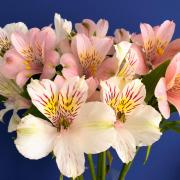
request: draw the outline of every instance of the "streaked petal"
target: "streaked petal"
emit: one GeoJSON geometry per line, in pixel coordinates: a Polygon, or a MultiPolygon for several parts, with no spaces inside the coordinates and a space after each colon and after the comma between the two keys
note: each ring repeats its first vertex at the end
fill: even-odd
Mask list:
{"type": "Polygon", "coordinates": [[[106,35],[108,31],[109,24],[107,20],[101,19],[97,22],[96,31],[96,36],[101,37],[101,38],[106,36],[106,35]]]}
{"type": "Polygon", "coordinates": [[[32,100],[32,103],[37,107],[39,111],[43,114],[50,120],[55,124],[58,116],[57,113],[59,109],[58,108],[58,89],[53,81],[46,79],[44,79],[40,81],[38,80],[31,80],[31,82],[27,87],[28,92],[32,100]]]}
{"type": "Polygon", "coordinates": [[[16,147],[21,154],[27,158],[32,159],[39,159],[44,157],[48,155],[53,149],[54,140],[56,136],[57,130],[48,122],[44,120],[31,115],[28,115],[23,118],[17,128],[17,138],[15,142],[16,147]]]}

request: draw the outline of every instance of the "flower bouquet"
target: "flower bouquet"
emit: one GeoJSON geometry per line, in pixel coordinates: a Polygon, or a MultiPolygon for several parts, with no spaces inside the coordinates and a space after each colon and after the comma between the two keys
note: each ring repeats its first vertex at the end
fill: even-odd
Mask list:
{"type": "Polygon", "coordinates": [[[180,133],[180,121],[169,121],[168,119],[173,112],[180,112],[180,38],[171,42],[175,27],[175,23],[167,20],[160,25],[154,27],[145,23],[140,24],[140,34],[130,33],[124,29],[117,29],[113,36],[107,36],[108,21],[101,19],[96,23],[89,19],[85,19],[80,23],[75,24],[75,28],[72,27],[72,23],[62,18],[59,14],[55,14],[54,24],[41,29],[35,28],[28,29],[26,25],[21,22],[9,24],[0,30],[0,99],[5,108],[0,111],[0,118],[3,122],[3,117],[6,112],[14,110],[9,123],[8,132],[17,131],[17,136],[14,142],[17,149],[24,157],[37,160],[46,156],[51,153],[55,159],[60,172],[60,180],[64,177],[82,180],[85,169],[85,156],[88,162],[92,180],[105,180],[111,167],[112,155],[109,149],[111,147],[117,152],[118,156],[124,164],[119,174],[119,180],[124,179],[139,148],[147,145],[146,162],[150,153],[152,144],[159,140],[162,134],[169,129],[180,133]],[[97,173],[93,160],[93,154],[98,154],[97,173]],[[24,114],[19,117],[18,110],[25,109],[24,114]]]}

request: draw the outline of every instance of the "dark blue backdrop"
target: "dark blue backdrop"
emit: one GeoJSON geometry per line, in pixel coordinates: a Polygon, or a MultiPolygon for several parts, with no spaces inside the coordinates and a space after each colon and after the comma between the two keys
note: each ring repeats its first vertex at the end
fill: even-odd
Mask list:
{"type": "MultiPolygon", "coordinates": [[[[6,24],[11,22],[24,21],[30,28],[35,26],[42,27],[51,24],[53,21],[53,17],[55,12],[61,13],[62,16],[70,20],[74,23],[79,22],[84,18],[90,18],[97,21],[100,18],[106,18],[110,23],[110,33],[112,34],[115,28],[122,27],[129,29],[132,32],[139,32],[139,22],[147,22],[153,25],[159,24],[167,19],[174,20],[177,24],[175,36],[176,37],[180,36],[180,17],[179,8],[180,4],[179,0],[173,0],[169,1],[163,0],[153,0],[149,1],[141,0],[74,0],[26,0],[1,0],[0,17],[0,26],[4,26],[6,24]]],[[[143,162],[145,154],[144,149],[140,151],[136,158],[132,168],[127,176],[127,180],[160,180],[158,179],[167,180],[176,180],[180,179],[180,135],[168,131],[154,146],[148,162],[144,167],[143,162]]],[[[7,123],[5,124],[0,124],[0,180],[58,180],[59,177],[59,173],[55,163],[50,156],[38,161],[31,161],[26,159],[17,152],[13,142],[14,135],[7,133],[7,123]]],[[[118,172],[115,170],[121,167],[121,162],[113,150],[114,157],[112,174],[108,177],[109,180],[113,179],[116,180],[118,172]]],[[[90,176],[86,173],[85,180],[89,180],[90,176]]],[[[178,118],[178,115],[173,118],[178,118]]]]}

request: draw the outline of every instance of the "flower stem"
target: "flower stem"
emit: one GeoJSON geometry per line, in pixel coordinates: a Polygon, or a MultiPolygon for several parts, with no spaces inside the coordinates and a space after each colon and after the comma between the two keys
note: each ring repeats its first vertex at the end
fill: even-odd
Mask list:
{"type": "MultiPolygon", "coordinates": [[[[124,163],[119,176],[118,180],[125,180],[125,178],[133,162],[133,159],[132,161],[126,164],[124,163]]],[[[140,148],[141,147],[137,147],[136,151],[136,155],[137,154],[140,148]]]]}
{"type": "Polygon", "coordinates": [[[63,180],[63,175],[61,173],[60,178],[60,180],[63,180]]]}
{"type": "Polygon", "coordinates": [[[132,162],[133,161],[130,162],[127,164],[124,163],[119,176],[118,180],[125,180],[125,178],[131,166],[132,162]]]}
{"type": "Polygon", "coordinates": [[[96,176],[95,172],[93,159],[91,154],[88,154],[87,156],[90,170],[91,175],[92,179],[92,180],[96,180],[96,176]]]}
{"type": "Polygon", "coordinates": [[[101,153],[98,155],[98,166],[97,179],[100,180],[98,179],[102,180],[105,180],[106,174],[106,151],[101,153]]]}

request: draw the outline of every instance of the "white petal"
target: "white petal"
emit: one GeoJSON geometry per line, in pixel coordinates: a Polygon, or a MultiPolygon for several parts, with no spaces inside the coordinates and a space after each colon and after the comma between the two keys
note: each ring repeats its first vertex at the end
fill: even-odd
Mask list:
{"type": "Polygon", "coordinates": [[[119,64],[120,66],[126,56],[128,52],[129,51],[132,44],[126,41],[123,41],[118,44],[116,46],[115,44],[116,56],[119,61],[119,64]]]}
{"type": "Polygon", "coordinates": [[[56,161],[59,169],[62,174],[70,178],[71,177],[75,178],[83,173],[85,169],[85,161],[84,154],[81,150],[80,148],[74,140],[74,138],[71,133],[65,132],[60,135],[57,138],[55,142],[54,153],[56,157],[56,161]]]}
{"type": "Polygon", "coordinates": [[[94,153],[98,153],[107,150],[112,144],[112,143],[114,136],[114,122],[116,118],[114,111],[107,105],[101,102],[90,102],[85,104],[84,104],[80,109],[79,113],[76,119],[75,119],[70,127],[71,131],[78,137],[77,144],[79,144],[82,148],[84,152],[93,154],[94,153]]]}
{"type": "Polygon", "coordinates": [[[161,133],[159,128],[159,124],[162,118],[159,112],[158,112],[152,107],[148,105],[141,105],[130,115],[125,118],[127,118],[125,123],[124,125],[133,135],[136,140],[136,144],[137,146],[144,145],[150,145],[157,141],[160,137],[162,133],[161,133]]]}
{"type": "Polygon", "coordinates": [[[17,127],[21,120],[16,111],[14,110],[9,123],[8,128],[8,132],[10,133],[17,130],[17,127]]]}
{"type": "Polygon", "coordinates": [[[35,80],[31,80],[31,82],[27,87],[28,92],[32,100],[33,104],[37,107],[39,111],[43,114],[49,119],[50,119],[53,123],[57,115],[58,107],[57,109],[58,97],[58,89],[56,85],[53,81],[46,79],[41,80],[43,81],[35,80]]]}
{"type": "Polygon", "coordinates": [[[28,115],[23,118],[17,128],[17,139],[15,140],[15,144],[18,150],[21,154],[27,158],[32,159],[38,159],[42,158],[46,156],[53,150],[54,140],[57,134],[57,130],[48,122],[42,119],[36,117],[32,115],[28,115]]]}
{"type": "Polygon", "coordinates": [[[18,32],[16,31],[26,33],[28,30],[27,26],[23,23],[21,22],[17,22],[19,23],[15,23],[7,24],[4,28],[4,30],[8,33],[9,37],[10,37],[10,35],[14,32],[18,32]]]}
{"type": "Polygon", "coordinates": [[[136,143],[134,138],[130,132],[124,128],[123,127],[121,128],[116,129],[116,136],[114,140],[114,142],[112,146],[116,151],[117,152],[120,159],[125,163],[127,163],[133,160],[134,157],[136,152],[136,143]]]}

